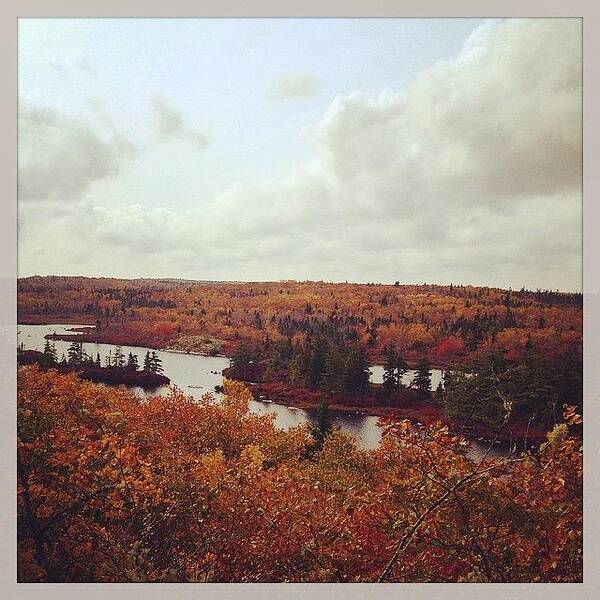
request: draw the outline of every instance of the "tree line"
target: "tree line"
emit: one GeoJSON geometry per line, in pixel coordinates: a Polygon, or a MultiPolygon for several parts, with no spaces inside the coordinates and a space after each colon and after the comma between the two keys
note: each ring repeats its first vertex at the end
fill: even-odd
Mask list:
{"type": "MultiPolygon", "coordinates": [[[[370,379],[370,372],[367,350],[362,343],[334,329],[327,336],[323,330],[307,337],[304,343],[295,343],[289,337],[272,345],[268,351],[242,343],[232,355],[229,375],[233,378],[243,380],[284,381],[293,386],[303,386],[310,390],[349,396],[359,400],[374,392],[370,379]]],[[[402,380],[408,369],[408,364],[396,348],[391,345],[384,349],[385,356],[383,382],[376,395],[381,398],[394,399],[407,389],[402,380]]],[[[415,390],[419,400],[427,400],[431,394],[431,366],[424,357],[416,366],[416,373],[410,387],[415,390]]]]}
{"type": "MultiPolygon", "coordinates": [[[[136,371],[140,369],[137,355],[129,352],[126,357],[120,345],[116,346],[114,352],[110,351],[104,358],[104,366],[101,360],[100,353],[96,352],[96,358],[84,351],[82,342],[72,341],[67,350],[67,355],[63,354],[59,361],[55,343],[46,340],[43,353],[49,365],[60,365],[74,367],[82,366],[100,368],[116,368],[136,371]]],[[[162,362],[156,351],[146,351],[141,371],[152,374],[163,374],[162,362]]]]}

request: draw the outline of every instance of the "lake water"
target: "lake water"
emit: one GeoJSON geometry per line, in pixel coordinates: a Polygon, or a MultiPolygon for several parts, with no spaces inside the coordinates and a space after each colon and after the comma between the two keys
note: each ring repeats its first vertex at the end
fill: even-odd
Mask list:
{"type": "MultiPolygon", "coordinates": [[[[219,396],[214,390],[215,386],[223,383],[222,370],[229,366],[229,359],[225,357],[202,356],[168,351],[155,351],[162,362],[165,375],[169,377],[172,385],[175,385],[188,395],[198,398],[209,392],[219,396]]],[[[354,437],[362,448],[369,449],[376,448],[381,438],[381,430],[378,424],[378,417],[363,414],[345,413],[335,415],[335,424],[354,437]]],[[[314,411],[307,411],[274,403],[266,404],[251,400],[250,409],[255,414],[275,414],[275,426],[285,429],[314,421],[314,411]]],[[[79,325],[52,324],[50,325],[18,325],[18,345],[23,344],[23,348],[42,351],[45,343],[45,335],[55,333],[73,333],[72,328],[84,327],[79,325]]],[[[83,343],[83,350],[95,359],[98,352],[103,365],[105,356],[114,355],[115,345],[109,344],[83,343]]],[[[122,350],[126,357],[130,353],[136,355],[141,366],[148,348],[129,346],[122,346],[122,350]]],[[[149,391],[135,387],[131,389],[141,396],[158,395],[165,395],[169,393],[168,385],[149,391]]],[[[383,366],[372,366],[371,371],[371,382],[382,383],[383,366]]],[[[64,352],[66,357],[70,342],[58,340],[54,340],[59,360],[64,352]]],[[[442,371],[432,368],[432,389],[436,388],[442,377],[442,371]]],[[[408,371],[404,377],[404,384],[409,385],[414,375],[414,371],[408,371]]],[[[488,446],[473,441],[475,455],[488,446]]]]}

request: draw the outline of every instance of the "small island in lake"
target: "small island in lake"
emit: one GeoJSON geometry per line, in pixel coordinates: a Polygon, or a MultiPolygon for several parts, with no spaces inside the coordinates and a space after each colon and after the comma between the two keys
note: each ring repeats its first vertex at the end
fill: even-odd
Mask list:
{"type": "Polygon", "coordinates": [[[136,355],[130,353],[127,360],[118,346],[114,357],[107,357],[106,365],[102,366],[99,355],[94,359],[83,351],[81,342],[73,342],[70,346],[68,352],[68,358],[63,356],[61,360],[58,359],[55,346],[47,340],[43,351],[18,349],[17,360],[19,365],[36,364],[45,370],[54,369],[62,373],[76,372],[81,379],[112,385],[138,386],[147,389],[152,389],[169,384],[171,380],[162,373],[162,365],[160,359],[155,352],[147,352],[143,367],[139,369],[136,355]]]}

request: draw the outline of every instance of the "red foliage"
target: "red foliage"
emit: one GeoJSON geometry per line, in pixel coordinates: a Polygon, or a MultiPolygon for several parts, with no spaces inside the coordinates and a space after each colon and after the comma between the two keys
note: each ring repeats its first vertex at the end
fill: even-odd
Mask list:
{"type": "Polygon", "coordinates": [[[275,429],[272,418],[248,413],[249,394],[242,384],[227,382],[223,402],[215,403],[208,394],[200,403],[174,390],[170,396],[142,400],[123,391],[80,381],[74,376],[23,366],[19,371],[18,410],[18,581],[138,582],[145,581],[220,582],[403,582],[458,581],[573,582],[582,580],[582,456],[580,442],[569,436],[569,428],[580,424],[581,418],[570,408],[537,454],[472,461],[465,452],[468,443],[439,423],[415,428],[408,422],[390,418],[382,444],[376,451],[360,451],[346,435],[334,431],[317,453],[306,453],[311,440],[305,427],[282,431],[275,429]]]}

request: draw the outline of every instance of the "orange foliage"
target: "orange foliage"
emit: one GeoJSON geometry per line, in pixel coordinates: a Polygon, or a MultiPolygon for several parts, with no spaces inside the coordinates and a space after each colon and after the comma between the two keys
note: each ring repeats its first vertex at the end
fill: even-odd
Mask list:
{"type": "Polygon", "coordinates": [[[277,431],[272,418],[248,413],[249,391],[240,383],[227,382],[223,400],[217,403],[208,395],[198,402],[174,389],[169,396],[142,400],[124,391],[81,382],[74,376],[22,366],[19,370],[18,409],[18,553],[19,581],[154,581],[235,582],[498,581],[582,581],[582,461],[580,443],[568,435],[568,428],[580,421],[572,409],[550,435],[538,454],[474,462],[465,455],[466,442],[439,424],[415,428],[405,421],[389,420],[383,442],[376,451],[359,450],[348,436],[334,431],[318,453],[306,453],[310,440],[306,427],[277,431]]]}
{"type": "Polygon", "coordinates": [[[504,351],[509,360],[520,357],[529,338],[534,350],[547,357],[560,355],[570,343],[581,347],[582,331],[581,295],[507,290],[463,286],[402,286],[289,281],[256,283],[198,282],[179,280],[127,280],[72,277],[30,277],[18,280],[18,322],[101,322],[101,331],[94,335],[98,340],[117,344],[162,347],[182,336],[208,335],[220,340],[222,350],[230,355],[240,341],[266,345],[286,337],[301,341],[308,324],[330,320],[352,328],[363,343],[369,342],[369,332],[376,329],[376,340],[370,339],[369,351],[372,361],[381,361],[383,348],[392,343],[411,363],[426,355],[433,364],[443,367],[454,358],[466,365],[474,364],[483,353],[491,350],[504,351]]]}

